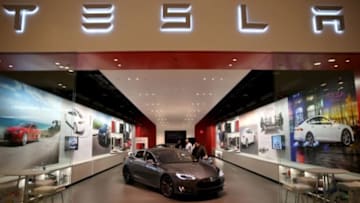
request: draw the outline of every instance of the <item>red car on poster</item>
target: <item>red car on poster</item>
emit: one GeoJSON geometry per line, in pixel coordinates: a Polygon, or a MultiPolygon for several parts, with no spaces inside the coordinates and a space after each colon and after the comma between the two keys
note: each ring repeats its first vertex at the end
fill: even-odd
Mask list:
{"type": "Polygon", "coordinates": [[[35,124],[29,123],[24,123],[26,124],[21,124],[17,126],[8,127],[5,132],[4,135],[5,141],[6,139],[9,143],[14,144],[24,145],[32,141],[38,141],[41,135],[41,131],[39,130],[35,124]]]}

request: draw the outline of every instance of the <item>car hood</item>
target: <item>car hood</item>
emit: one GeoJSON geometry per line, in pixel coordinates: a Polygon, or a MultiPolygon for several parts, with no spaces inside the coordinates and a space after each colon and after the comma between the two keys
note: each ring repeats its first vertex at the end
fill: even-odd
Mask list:
{"type": "Polygon", "coordinates": [[[6,131],[11,132],[18,131],[19,130],[23,130],[23,127],[15,126],[11,127],[8,127],[6,130],[6,131]]]}
{"type": "Polygon", "coordinates": [[[211,165],[199,162],[190,162],[186,163],[174,163],[164,164],[163,163],[162,168],[169,173],[177,173],[175,172],[189,174],[194,176],[198,179],[201,179],[209,177],[214,177],[218,175],[218,172],[215,166],[211,166],[211,165]]]}

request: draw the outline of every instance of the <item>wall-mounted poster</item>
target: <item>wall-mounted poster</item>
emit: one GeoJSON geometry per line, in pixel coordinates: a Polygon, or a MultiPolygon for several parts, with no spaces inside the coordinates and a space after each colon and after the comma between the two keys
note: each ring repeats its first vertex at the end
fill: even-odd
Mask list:
{"type": "Polygon", "coordinates": [[[250,154],[258,154],[258,128],[256,124],[241,125],[240,130],[240,136],[239,141],[241,152],[249,153],[250,154]]]}
{"type": "Polygon", "coordinates": [[[290,97],[290,103],[292,150],[292,160],[298,162],[345,169],[356,172],[360,172],[360,162],[358,158],[359,148],[359,136],[357,132],[358,126],[358,113],[353,74],[350,72],[339,72],[336,76],[326,81],[319,81],[319,86],[314,87],[295,94],[290,97]]]}
{"type": "Polygon", "coordinates": [[[111,134],[110,136],[111,130],[111,117],[106,115],[99,112],[94,112],[93,117],[92,124],[93,148],[92,155],[94,156],[109,153],[111,149],[111,134]]]}
{"type": "Polygon", "coordinates": [[[59,159],[59,149],[60,131],[62,127],[63,114],[62,113],[63,106],[62,99],[17,81],[0,76],[0,165],[4,168],[17,168],[15,169],[31,168],[37,166],[58,163],[59,159]]]}
{"type": "Polygon", "coordinates": [[[258,126],[259,141],[258,148],[258,153],[260,156],[272,159],[276,159],[283,158],[290,159],[290,140],[289,131],[288,100],[289,99],[285,98],[280,100],[273,103],[267,105],[255,110],[255,115],[257,116],[258,126]],[[274,142],[274,136],[278,136],[281,135],[283,139],[283,147],[279,149],[279,148],[273,146],[274,142]]]}

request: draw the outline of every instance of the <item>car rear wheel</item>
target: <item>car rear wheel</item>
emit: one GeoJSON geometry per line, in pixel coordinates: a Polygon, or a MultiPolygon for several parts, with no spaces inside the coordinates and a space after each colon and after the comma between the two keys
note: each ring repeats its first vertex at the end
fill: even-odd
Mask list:
{"type": "Polygon", "coordinates": [[[161,178],[160,186],[160,190],[162,194],[166,197],[171,197],[173,195],[174,191],[174,185],[172,180],[170,176],[166,175],[161,178]]]}
{"type": "Polygon", "coordinates": [[[310,132],[309,131],[306,135],[305,140],[311,144],[311,146],[314,142],[314,137],[312,133],[310,132]]]}
{"type": "Polygon", "coordinates": [[[348,146],[350,145],[352,141],[351,136],[351,134],[349,130],[345,129],[346,130],[343,130],[341,138],[341,143],[342,141],[343,145],[348,146]]]}
{"type": "Polygon", "coordinates": [[[123,170],[123,177],[126,184],[131,184],[133,183],[133,179],[131,174],[128,168],[126,166],[123,170]]]}
{"type": "Polygon", "coordinates": [[[21,143],[23,146],[26,145],[28,139],[28,135],[25,133],[22,138],[22,143],[21,143]]]}

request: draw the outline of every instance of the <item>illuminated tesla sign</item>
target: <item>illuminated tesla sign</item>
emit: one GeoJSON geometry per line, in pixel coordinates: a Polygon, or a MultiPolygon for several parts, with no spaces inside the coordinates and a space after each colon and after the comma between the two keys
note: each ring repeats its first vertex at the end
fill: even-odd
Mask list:
{"type": "Polygon", "coordinates": [[[160,30],[163,32],[191,32],[192,30],[192,16],[190,12],[191,10],[191,5],[189,4],[163,4],[161,8],[161,20],[163,23],[161,26],[160,30]]]}
{"type": "MultiPolygon", "coordinates": [[[[113,4],[99,3],[86,3],[81,6],[81,18],[79,22],[80,27],[86,34],[101,33],[110,33],[114,28],[114,21],[115,17],[114,12],[115,8],[113,4]]],[[[192,32],[193,28],[193,22],[192,5],[189,3],[165,3],[160,6],[160,32],[192,32]]],[[[312,13],[312,26],[314,33],[319,34],[324,31],[324,26],[330,26],[334,28],[335,33],[340,34],[345,32],[345,18],[343,14],[343,7],[339,6],[325,6],[317,5],[310,8],[312,13]]],[[[2,6],[5,13],[14,17],[14,28],[16,33],[23,33],[26,25],[27,16],[36,14],[39,9],[39,5],[25,4],[3,4],[2,6]]],[[[246,4],[241,4],[237,6],[237,25],[239,33],[264,34],[269,30],[270,25],[264,22],[259,22],[250,20],[248,9],[246,4]]]]}
{"type": "Polygon", "coordinates": [[[313,29],[316,34],[322,33],[323,29],[323,25],[330,25],[334,26],[334,29],[336,33],[340,34],[344,32],[345,28],[344,17],[342,14],[342,7],[336,6],[314,6],[312,9],[312,13],[314,14],[313,19],[313,29]]]}
{"type": "Polygon", "coordinates": [[[38,6],[34,5],[3,5],[3,7],[8,15],[12,15],[15,16],[14,23],[14,28],[17,34],[18,33],[22,33],[24,32],[26,23],[25,23],[27,14],[28,15],[32,15],[36,13],[39,9],[38,6]]]}
{"type": "Polygon", "coordinates": [[[106,33],[110,32],[113,28],[113,22],[114,15],[113,17],[114,6],[110,4],[85,4],[84,6],[83,4],[82,24],[82,28],[84,32],[89,33],[106,33]]]}
{"type": "Polygon", "coordinates": [[[264,23],[260,23],[248,22],[248,13],[246,5],[242,4],[238,7],[238,26],[239,32],[246,33],[263,33],[267,31],[269,26],[268,25],[264,23]]]}

